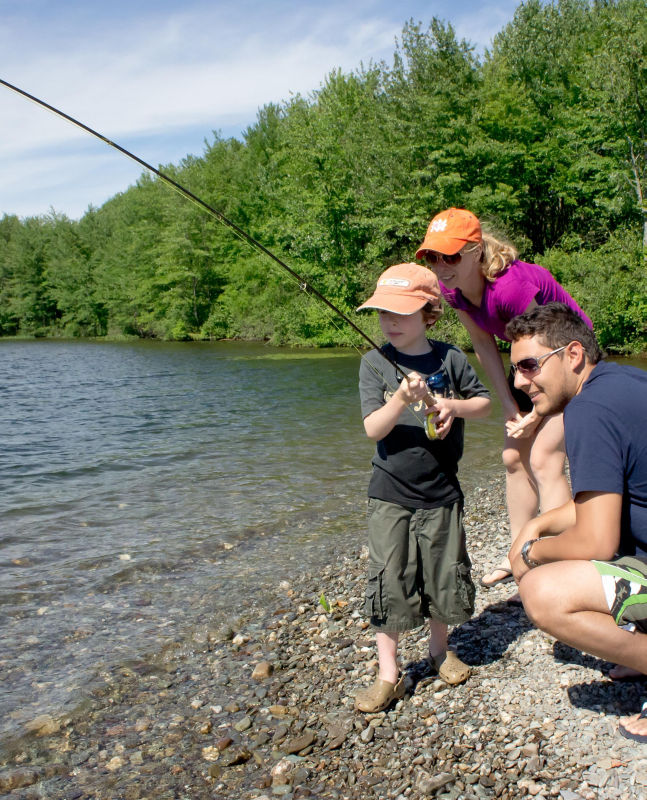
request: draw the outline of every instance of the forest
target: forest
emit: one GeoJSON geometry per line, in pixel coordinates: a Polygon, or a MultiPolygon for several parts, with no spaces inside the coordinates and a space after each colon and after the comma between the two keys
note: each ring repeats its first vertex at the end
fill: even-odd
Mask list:
{"type": "MultiPolygon", "coordinates": [[[[395,44],[392,61],[359,65],[353,73],[331,72],[311,94],[264,106],[239,140],[210,133],[202,155],[159,168],[268,248],[373,336],[376,319],[353,311],[371,291],[378,274],[391,264],[412,260],[432,215],[449,206],[469,208],[490,228],[515,243],[522,259],[546,266],[592,318],[600,342],[609,352],[635,353],[647,351],[647,0],[528,0],[519,5],[511,22],[496,35],[489,50],[479,55],[469,42],[458,39],[451,25],[434,17],[428,25],[408,21],[395,44]]],[[[74,221],[54,211],[45,216],[22,218],[5,214],[0,220],[0,336],[55,337],[150,337],[168,340],[241,339],[301,346],[359,345],[359,335],[273,262],[148,172],[136,184],[74,221]]],[[[465,333],[449,308],[438,326],[438,336],[468,347],[465,333]]]]}

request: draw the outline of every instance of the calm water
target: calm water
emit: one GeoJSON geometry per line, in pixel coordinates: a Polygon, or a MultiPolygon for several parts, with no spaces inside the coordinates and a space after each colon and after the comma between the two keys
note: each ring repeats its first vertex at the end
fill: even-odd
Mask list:
{"type": "MultiPolygon", "coordinates": [[[[364,502],[373,446],[363,435],[357,393],[358,353],[343,351],[293,351],[239,343],[207,344],[113,343],[39,341],[0,343],[4,377],[0,409],[0,675],[0,738],[17,732],[25,721],[45,712],[56,715],[76,705],[95,676],[108,674],[134,659],[153,657],[169,646],[188,646],[200,625],[221,623],[262,604],[264,586],[324,557],[324,545],[334,536],[364,537],[364,502]]],[[[469,424],[461,481],[468,492],[484,472],[499,471],[500,416],[497,410],[491,420],[469,424]]]]}

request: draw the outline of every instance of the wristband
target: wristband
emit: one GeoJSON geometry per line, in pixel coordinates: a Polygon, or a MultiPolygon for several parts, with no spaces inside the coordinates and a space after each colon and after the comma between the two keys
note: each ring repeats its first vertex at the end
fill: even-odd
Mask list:
{"type": "Polygon", "coordinates": [[[533,544],[539,540],[539,538],[535,538],[527,541],[524,543],[521,549],[521,556],[526,566],[530,569],[540,566],[540,562],[535,560],[530,557],[530,549],[533,544]]]}

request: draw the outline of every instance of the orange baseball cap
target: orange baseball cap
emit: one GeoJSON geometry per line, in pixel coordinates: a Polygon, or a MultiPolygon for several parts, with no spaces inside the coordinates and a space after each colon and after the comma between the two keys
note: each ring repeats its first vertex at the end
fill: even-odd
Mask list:
{"type": "Polygon", "coordinates": [[[430,250],[447,255],[454,255],[468,242],[482,242],[481,226],[476,216],[465,209],[450,208],[439,213],[432,219],[427,231],[423,242],[416,253],[416,258],[420,259],[425,251],[430,250]]]}
{"type": "Polygon", "coordinates": [[[429,302],[440,306],[440,290],[438,282],[433,272],[426,268],[414,263],[405,263],[390,267],[383,273],[378,280],[375,292],[367,301],[357,308],[357,311],[368,308],[380,309],[403,315],[410,315],[420,310],[429,302]]]}

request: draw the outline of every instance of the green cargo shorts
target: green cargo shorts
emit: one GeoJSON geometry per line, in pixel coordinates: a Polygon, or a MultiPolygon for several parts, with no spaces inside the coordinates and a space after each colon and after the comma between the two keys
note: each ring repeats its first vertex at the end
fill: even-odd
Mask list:
{"type": "Polygon", "coordinates": [[[412,509],[370,497],[368,505],[369,557],[368,581],[364,609],[373,626],[383,631],[398,632],[422,626],[426,617],[448,624],[459,624],[470,618],[474,609],[475,588],[470,575],[471,564],[467,553],[463,520],[463,502],[431,509],[412,509]]]}

